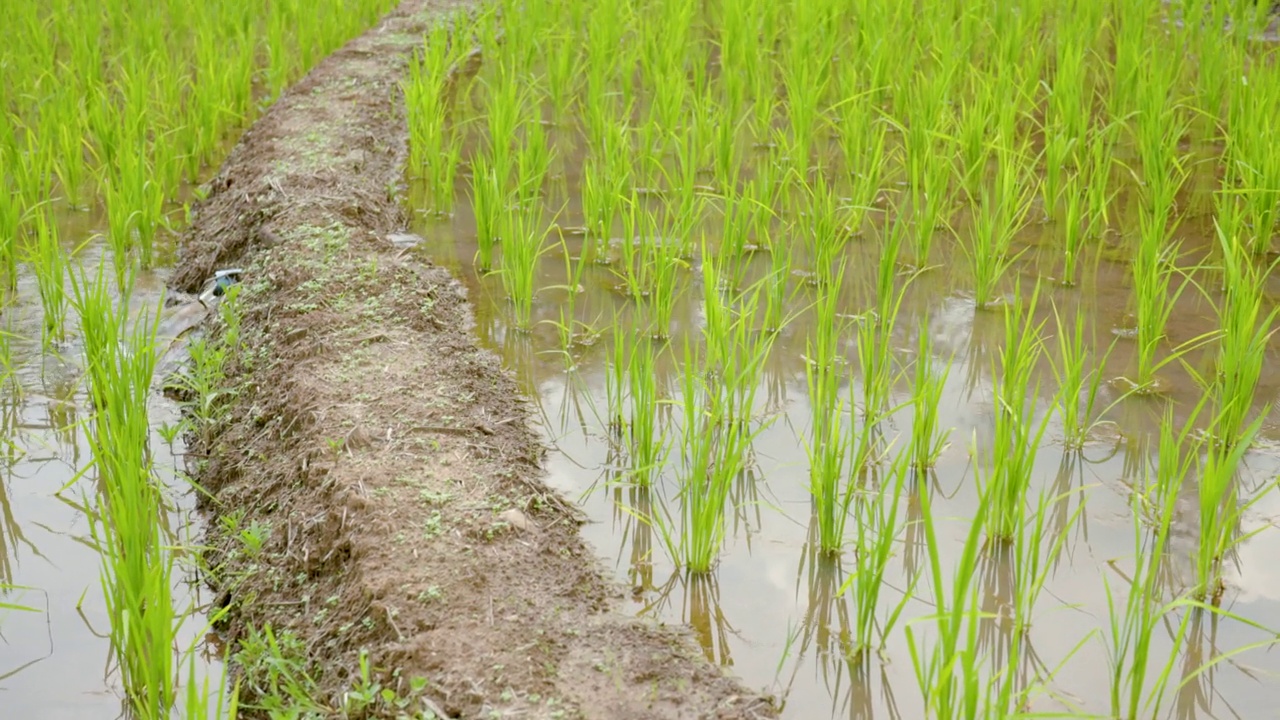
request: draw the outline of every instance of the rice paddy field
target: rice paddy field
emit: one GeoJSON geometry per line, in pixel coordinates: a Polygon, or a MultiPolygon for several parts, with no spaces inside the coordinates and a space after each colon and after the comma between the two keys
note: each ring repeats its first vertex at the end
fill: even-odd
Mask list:
{"type": "Polygon", "coordinates": [[[786,718],[1273,717],[1280,693],[1273,645],[1280,622],[1278,452],[1275,237],[1280,200],[1280,77],[1269,2],[857,0],[530,0],[487,5],[430,34],[404,86],[410,137],[410,193],[426,255],[451,269],[471,287],[481,340],[500,354],[540,410],[552,485],[579,499],[592,521],[583,531],[630,590],[630,612],[692,628],[707,658],[776,696],[786,718]]]}
{"type": "MultiPolygon", "coordinates": [[[[184,472],[186,439],[199,432],[200,407],[181,407],[158,392],[185,342],[176,340],[211,311],[199,302],[167,296],[163,285],[191,204],[236,137],[287,85],[386,11],[391,4],[382,0],[303,2],[109,2],[13,0],[4,4],[6,31],[0,54],[0,406],[0,714],[6,718],[225,717],[235,712],[221,670],[224,648],[205,638],[215,617],[201,588],[194,488],[184,472]]],[[[178,381],[184,398],[205,397],[216,367],[210,347],[192,344],[193,369],[178,381]]]]}
{"type": "MultiPolygon", "coordinates": [[[[586,535],[625,590],[624,612],[691,631],[704,658],[771,696],[784,718],[1275,718],[1280,610],[1280,434],[1276,228],[1280,215],[1280,48],[1270,1],[652,0],[494,0],[473,5],[426,32],[399,87],[408,137],[404,197],[423,242],[403,253],[450,269],[468,288],[480,341],[499,355],[537,409],[549,483],[583,507],[586,535]]],[[[216,0],[195,4],[166,0],[8,0],[0,64],[0,716],[30,718],[408,717],[409,701],[376,682],[363,648],[340,703],[324,704],[312,679],[282,658],[297,640],[254,627],[228,648],[212,630],[229,610],[206,593],[196,475],[228,399],[227,362],[240,346],[237,306],[167,293],[179,235],[210,190],[205,184],[244,130],[311,68],[393,8],[392,0],[216,0]],[[245,709],[227,672],[271,681],[245,709]]],[[[218,508],[216,525],[234,542],[229,567],[266,567],[271,533],[235,508],[218,508]]],[[[417,718],[442,715],[413,678],[417,718]]]]}

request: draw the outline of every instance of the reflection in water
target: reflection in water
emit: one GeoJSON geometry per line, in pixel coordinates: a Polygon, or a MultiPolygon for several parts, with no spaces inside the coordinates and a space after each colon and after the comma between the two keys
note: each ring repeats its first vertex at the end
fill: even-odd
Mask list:
{"type": "Polygon", "coordinates": [[[733,665],[731,638],[737,635],[737,631],[730,625],[721,605],[718,576],[715,571],[704,573],[690,573],[678,570],[672,572],[664,584],[656,589],[656,598],[644,608],[644,613],[662,613],[672,609],[678,597],[680,608],[678,617],[693,630],[694,636],[709,662],[729,668],[733,665]]]}
{"type": "Polygon", "coordinates": [[[815,518],[810,524],[809,538],[802,551],[794,592],[806,605],[798,628],[792,631],[783,665],[791,667],[782,683],[781,697],[784,708],[802,670],[810,668],[830,698],[830,716],[864,720],[876,717],[898,718],[898,712],[887,673],[881,657],[868,648],[858,649],[853,647],[854,632],[852,614],[856,610],[848,593],[842,592],[846,576],[841,558],[822,551],[815,518]],[[875,697],[877,684],[883,699],[878,712],[875,697]]]}
{"type": "Polygon", "coordinates": [[[644,596],[657,589],[654,584],[654,555],[652,518],[654,509],[651,487],[620,483],[612,483],[614,523],[621,538],[621,547],[628,548],[627,579],[634,596],[644,596]]]}

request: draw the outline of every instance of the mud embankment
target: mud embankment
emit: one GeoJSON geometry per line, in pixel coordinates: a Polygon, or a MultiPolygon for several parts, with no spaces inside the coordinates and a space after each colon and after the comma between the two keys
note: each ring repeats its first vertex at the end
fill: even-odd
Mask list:
{"type": "Polygon", "coordinates": [[[234,641],[263,626],[295,635],[322,702],[335,709],[355,682],[362,648],[387,683],[409,695],[409,677],[426,680],[416,703],[454,717],[749,718],[774,716],[770,704],[705,662],[684,631],[654,626],[613,612],[619,594],[579,535],[574,511],[541,482],[540,448],[513,383],[491,354],[476,348],[464,291],[447,272],[409,258],[385,239],[407,223],[395,194],[404,172],[406,132],[397,83],[427,24],[450,4],[409,0],[377,27],[323,62],[247,131],[210,187],[183,242],[174,287],[193,292],[216,268],[246,268],[238,304],[242,345],[227,367],[227,399],[220,420],[193,450],[193,471],[212,496],[208,557],[221,603],[231,609],[223,632],[234,641]],[[239,533],[250,526],[267,539],[260,551],[250,553],[239,533]]]}

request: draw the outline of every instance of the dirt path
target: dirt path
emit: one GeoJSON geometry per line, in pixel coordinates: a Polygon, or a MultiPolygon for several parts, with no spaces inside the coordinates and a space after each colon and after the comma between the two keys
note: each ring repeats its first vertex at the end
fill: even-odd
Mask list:
{"type": "MultiPolygon", "coordinates": [[[[213,580],[231,611],[225,634],[236,640],[265,625],[295,634],[323,701],[335,709],[355,682],[362,647],[386,679],[397,668],[402,695],[412,676],[428,681],[416,702],[460,718],[772,718],[771,705],[703,660],[686,633],[621,616],[611,610],[621,590],[605,579],[594,554],[580,539],[573,511],[541,483],[540,448],[512,380],[470,335],[470,310],[460,285],[444,271],[403,257],[385,236],[407,225],[393,192],[402,177],[406,135],[397,84],[408,56],[432,16],[448,3],[408,0],[379,26],[331,57],[282,98],[243,138],[215,179],[184,240],[174,287],[193,292],[215,268],[246,266],[241,305],[243,348],[228,367],[231,397],[225,418],[195,450],[197,478],[213,495],[209,558],[219,567],[213,580]],[[238,536],[238,528],[266,528],[267,542],[255,555],[238,536]]],[[[246,678],[250,703],[259,678],[246,678]]]]}

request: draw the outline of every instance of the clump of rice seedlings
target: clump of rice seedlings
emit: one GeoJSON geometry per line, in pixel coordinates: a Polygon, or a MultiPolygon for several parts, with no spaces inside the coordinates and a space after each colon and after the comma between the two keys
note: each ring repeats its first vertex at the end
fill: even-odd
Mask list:
{"type": "Polygon", "coordinates": [[[678,222],[669,215],[660,220],[651,211],[645,211],[642,217],[646,220],[639,260],[647,269],[648,285],[644,301],[651,314],[651,336],[660,340],[669,338],[671,325],[676,303],[682,288],[681,280],[688,265],[680,258],[681,248],[676,235],[678,222]]]}
{"type": "Polygon", "coordinates": [[[32,213],[32,230],[35,240],[29,251],[28,262],[36,278],[43,313],[42,342],[47,349],[51,344],[60,343],[65,337],[65,326],[68,302],[65,290],[66,257],[58,236],[57,225],[49,215],[46,208],[40,207],[32,213]]]}
{"type": "MultiPolygon", "coordinates": [[[[1199,517],[1199,535],[1195,561],[1197,582],[1194,594],[1197,598],[1218,605],[1225,587],[1223,580],[1223,564],[1234,548],[1265,527],[1243,535],[1239,531],[1240,521],[1246,512],[1276,486],[1277,480],[1268,481],[1250,500],[1242,502],[1239,494],[1237,470],[1247,450],[1261,427],[1263,418],[1259,417],[1247,427],[1239,429],[1240,435],[1233,444],[1212,443],[1204,454],[1197,490],[1199,517]]],[[[1221,422],[1221,411],[1214,422],[1221,422]]]]}
{"type": "Polygon", "coordinates": [[[682,411],[680,466],[675,472],[681,488],[679,494],[680,514],[678,536],[668,522],[659,523],[660,535],[677,563],[694,573],[709,572],[718,557],[725,534],[725,506],[732,486],[744,468],[751,439],[751,432],[741,423],[723,423],[724,388],[698,370],[702,365],[702,357],[694,345],[686,340],[683,356],[683,375],[680,404],[682,411]]]}
{"type": "Polygon", "coordinates": [[[1020,644],[1030,629],[1037,601],[1055,568],[1071,529],[1084,510],[1083,501],[1056,526],[1054,522],[1056,508],[1065,507],[1069,495],[1056,495],[1042,488],[1033,507],[1023,506],[1023,515],[1012,546],[1013,565],[1014,631],[1019,637],[1014,640],[1020,644]]]}
{"type": "Polygon", "coordinates": [[[786,42],[780,61],[783,86],[786,92],[786,110],[790,133],[779,133],[779,140],[786,145],[792,169],[800,178],[807,178],[811,156],[821,115],[822,99],[830,80],[835,37],[821,30],[830,20],[823,16],[832,9],[819,3],[802,3],[793,8],[796,16],[786,35],[786,42]]]}
{"type": "Polygon", "coordinates": [[[761,317],[762,329],[767,333],[778,334],[786,322],[786,309],[789,303],[796,295],[798,288],[792,286],[793,265],[794,255],[785,248],[770,241],[770,269],[763,281],[764,308],[761,317]]]}
{"type": "Polygon", "coordinates": [[[1060,283],[1066,287],[1075,287],[1077,280],[1079,263],[1088,234],[1085,217],[1086,213],[1085,180],[1082,172],[1077,171],[1068,175],[1063,191],[1063,211],[1062,218],[1063,230],[1062,245],[1063,267],[1060,283]]]}
{"type": "MultiPolygon", "coordinates": [[[[876,118],[876,111],[866,93],[855,94],[850,90],[850,96],[839,105],[839,140],[849,184],[849,230],[854,233],[859,231],[868,212],[873,208],[881,188],[881,183],[891,159],[885,142],[889,123],[876,118]]],[[[938,209],[938,188],[945,188],[946,174],[951,169],[940,159],[925,172],[924,198],[930,211],[938,209]]],[[[927,264],[928,249],[926,244],[932,237],[924,231],[936,224],[937,216],[921,212],[920,205],[914,205],[917,225],[916,263],[921,266],[927,264]],[[932,217],[934,224],[927,222],[932,217]]]]}
{"type": "MultiPolygon", "coordinates": [[[[676,165],[674,171],[665,173],[666,181],[670,192],[665,207],[668,242],[675,243],[681,258],[688,259],[693,257],[696,249],[696,229],[703,212],[706,199],[699,183],[699,169],[697,137],[695,132],[683,132],[673,139],[676,156],[676,165]]],[[[744,195],[749,198],[753,197],[749,192],[744,195]]]]}
{"type": "Polygon", "coordinates": [[[1042,151],[1041,160],[1044,169],[1040,185],[1041,199],[1043,214],[1046,219],[1050,220],[1058,218],[1057,211],[1060,197],[1068,188],[1064,186],[1063,176],[1074,148],[1074,139],[1054,128],[1047,128],[1045,138],[1045,145],[1042,151]]]}
{"type": "Polygon", "coordinates": [[[1268,313],[1264,308],[1265,283],[1275,265],[1265,268],[1259,267],[1249,255],[1248,248],[1222,224],[1218,224],[1217,233],[1222,259],[1224,296],[1219,305],[1219,338],[1215,372],[1208,383],[1216,405],[1216,415],[1213,427],[1217,444],[1231,446],[1240,442],[1264,363],[1268,344],[1275,331],[1275,322],[1280,309],[1274,307],[1268,313]]]}
{"type": "Polygon", "coordinates": [[[1131,265],[1134,301],[1136,374],[1132,381],[1135,391],[1143,393],[1158,392],[1156,373],[1170,359],[1158,360],[1158,352],[1175,305],[1190,281],[1186,279],[1175,288],[1173,284],[1175,277],[1180,274],[1177,264],[1179,250],[1177,244],[1169,244],[1166,239],[1167,222],[1160,216],[1154,216],[1150,210],[1143,209],[1140,214],[1141,233],[1131,265]]]}
{"type": "Polygon", "coordinates": [[[508,213],[508,196],[504,189],[497,170],[482,158],[477,158],[473,164],[473,177],[471,185],[472,203],[476,221],[477,252],[474,263],[478,272],[485,273],[493,268],[493,257],[495,248],[498,244],[500,228],[503,222],[504,213],[508,213]]]}
{"type": "MultiPolygon", "coordinates": [[[[761,373],[776,338],[774,334],[759,332],[756,314],[759,308],[761,287],[757,285],[740,294],[715,312],[722,319],[714,323],[708,322],[704,328],[704,341],[708,349],[708,367],[713,374],[717,375],[723,388],[720,421],[746,428],[753,422],[761,373]],[[719,336],[712,340],[711,333],[715,333],[719,336]]],[[[714,275],[708,275],[708,264],[704,259],[704,282],[714,275]]],[[[764,421],[765,426],[772,419],[764,421]]]]}
{"type": "Polygon", "coordinates": [[[856,490],[847,480],[851,435],[845,428],[848,410],[841,392],[841,338],[846,324],[839,312],[840,300],[838,289],[844,279],[844,264],[836,271],[834,288],[819,294],[813,305],[814,329],[806,343],[805,366],[811,417],[811,428],[805,445],[809,460],[809,480],[817,526],[816,533],[819,547],[826,553],[839,553],[843,547],[845,526],[849,516],[848,511],[856,490]]]}
{"type": "Polygon", "coordinates": [[[584,166],[581,190],[581,202],[589,236],[597,240],[596,246],[602,251],[606,250],[614,225],[622,206],[631,195],[631,165],[627,155],[629,142],[626,128],[622,125],[609,125],[592,147],[591,153],[584,166]]]}
{"type": "Polygon", "coordinates": [[[488,161],[498,180],[499,186],[506,192],[515,173],[517,158],[514,143],[526,108],[529,104],[529,92],[518,82],[517,71],[508,65],[500,65],[495,80],[488,85],[486,110],[487,132],[486,136],[488,161]]]}
{"type": "Polygon", "coordinates": [[[1248,86],[1238,85],[1230,100],[1226,146],[1223,157],[1228,169],[1223,178],[1226,191],[1238,197],[1251,232],[1245,239],[1250,252],[1259,255],[1269,250],[1277,221],[1280,217],[1280,152],[1277,148],[1277,134],[1274,128],[1274,119],[1280,104],[1280,91],[1276,90],[1274,71],[1255,65],[1241,80],[1248,86]]]}
{"type": "Polygon", "coordinates": [[[824,287],[830,287],[831,278],[847,245],[849,224],[847,211],[832,185],[819,173],[812,183],[807,185],[807,215],[805,219],[807,247],[807,253],[811,262],[814,281],[824,287]]]}
{"type": "Polygon", "coordinates": [[[1024,308],[1021,303],[1009,303],[1004,320],[1004,345],[999,354],[1000,367],[991,371],[995,381],[995,416],[990,468],[981,480],[987,488],[983,491],[993,506],[987,516],[988,535],[997,542],[1014,542],[1020,529],[1035,461],[1051,416],[1047,411],[1036,420],[1036,400],[1039,388],[1034,376],[1037,363],[1043,352],[1042,323],[1035,322],[1034,311],[1041,289],[1037,284],[1024,308]]]}
{"type": "Polygon", "coordinates": [[[909,587],[896,604],[892,604],[882,617],[877,617],[882,592],[885,586],[884,578],[902,531],[899,509],[905,490],[910,457],[903,452],[890,467],[887,478],[878,483],[867,483],[849,490],[849,494],[858,496],[852,501],[852,517],[855,529],[855,566],[841,588],[841,595],[848,591],[854,599],[855,614],[850,641],[852,653],[867,653],[874,648],[882,649],[911,597],[913,587],[909,587]]]}
{"type": "Polygon", "coordinates": [[[566,284],[557,288],[565,293],[565,299],[558,307],[559,321],[554,323],[568,370],[575,368],[572,349],[575,344],[590,344],[598,334],[591,324],[578,319],[578,296],[586,290],[583,284],[585,271],[589,261],[582,248],[576,260],[571,256],[568,244],[562,234],[560,245],[564,262],[565,275],[568,279],[566,284]]]}
{"type": "Polygon", "coordinates": [[[969,240],[961,246],[968,260],[974,284],[974,301],[978,309],[987,309],[997,298],[1001,282],[1020,253],[1013,253],[1011,248],[1013,238],[1024,223],[1032,194],[1028,178],[1018,171],[1018,163],[1013,151],[999,147],[996,152],[998,163],[994,178],[990,186],[983,186],[974,213],[973,225],[969,240]]]}
{"type": "Polygon", "coordinates": [[[86,142],[84,135],[84,122],[78,115],[82,110],[74,107],[69,109],[69,116],[64,114],[56,123],[54,142],[57,148],[54,171],[58,178],[64,198],[72,208],[82,207],[83,199],[83,191],[89,176],[89,168],[85,158],[86,142]]]}
{"type": "Polygon", "coordinates": [[[647,209],[643,207],[639,197],[634,191],[622,209],[621,216],[622,233],[618,243],[619,253],[618,261],[614,273],[620,280],[619,290],[632,299],[639,300],[647,296],[652,285],[651,277],[654,267],[643,260],[643,252],[645,245],[655,241],[643,233],[642,218],[647,217],[647,209]]]}
{"type": "Polygon", "coordinates": [[[773,335],[757,332],[753,309],[759,305],[754,291],[730,303],[721,297],[717,263],[704,246],[703,266],[704,304],[704,329],[700,347],[686,336],[683,354],[684,377],[681,386],[681,458],[676,473],[680,486],[680,518],[678,531],[668,517],[657,521],[666,546],[677,563],[694,573],[708,572],[714,564],[725,536],[725,506],[735,482],[748,468],[752,441],[770,420],[755,423],[752,415],[762,369],[772,347],[773,335]]]}
{"type": "Polygon", "coordinates": [[[1047,101],[1047,111],[1054,134],[1063,136],[1068,147],[1067,156],[1074,158],[1080,149],[1078,144],[1084,141],[1090,122],[1089,101],[1092,95],[1088,90],[1088,69],[1086,64],[1090,40],[1089,33],[1096,32],[1095,28],[1085,26],[1083,22],[1065,22],[1058,27],[1054,45],[1053,77],[1047,101]]]}
{"type": "Polygon", "coordinates": [[[906,230],[905,222],[899,219],[885,227],[876,277],[876,297],[874,309],[862,316],[857,323],[857,349],[861,378],[862,400],[862,415],[866,424],[872,428],[888,415],[892,389],[895,379],[893,349],[893,338],[902,304],[913,276],[909,276],[906,281],[898,285],[899,269],[898,261],[906,230]]]}
{"type": "MultiPolygon", "coordinates": [[[[4,173],[0,173],[0,266],[5,274],[5,286],[10,289],[16,288],[18,277],[18,264],[19,252],[18,237],[22,222],[23,212],[17,192],[11,185],[9,177],[4,173]]],[[[0,147],[0,167],[4,166],[8,159],[2,147],[0,147]]]]}
{"type": "Polygon", "coordinates": [[[663,129],[677,127],[689,91],[686,79],[686,55],[689,50],[696,6],[687,0],[671,0],[657,4],[655,16],[638,26],[641,36],[639,44],[639,70],[650,92],[649,119],[663,129]]]}
{"type": "Polygon", "coordinates": [[[1178,626],[1172,637],[1173,644],[1167,663],[1152,676],[1152,642],[1155,631],[1165,622],[1167,615],[1179,606],[1179,602],[1165,603],[1160,600],[1160,567],[1167,560],[1166,549],[1179,489],[1187,475],[1194,452],[1179,442],[1188,438],[1188,430],[1177,435],[1171,408],[1160,428],[1160,447],[1155,484],[1157,491],[1154,507],[1144,508],[1140,494],[1133,495],[1134,524],[1133,531],[1135,565],[1130,578],[1127,598],[1121,603],[1116,597],[1110,582],[1104,577],[1109,621],[1104,634],[1110,669],[1109,697],[1111,713],[1116,717],[1157,716],[1166,691],[1172,667],[1184,636],[1183,627],[1178,626]],[[1150,518],[1151,529],[1144,533],[1141,518],[1150,518]]]}
{"type": "Polygon", "coordinates": [[[928,315],[922,317],[919,329],[912,392],[910,403],[913,415],[910,439],[910,449],[911,467],[917,471],[922,472],[932,468],[945,448],[951,429],[942,430],[939,426],[939,404],[952,364],[948,359],[942,369],[938,370],[938,360],[933,356],[928,315]]]}
{"type": "Polygon", "coordinates": [[[535,229],[536,218],[523,211],[515,211],[504,214],[503,249],[500,258],[500,275],[504,291],[513,305],[513,326],[517,331],[526,333],[532,330],[532,313],[539,262],[547,249],[546,238],[547,228],[535,229]]]}
{"type": "Polygon", "coordinates": [[[519,206],[527,210],[534,208],[542,191],[544,183],[556,153],[549,143],[541,119],[535,116],[523,121],[524,142],[517,154],[517,171],[518,179],[516,198],[519,206]]]}
{"type": "Polygon", "coordinates": [[[975,582],[987,503],[981,503],[966,535],[959,557],[952,568],[949,584],[942,569],[943,552],[938,536],[931,493],[922,489],[918,494],[925,545],[931,579],[933,614],[908,621],[905,626],[905,634],[917,684],[925,702],[925,717],[945,720],[973,716],[978,705],[989,699],[991,690],[980,668],[978,605],[979,584],[975,582]],[[929,643],[926,629],[932,631],[933,639],[929,643]]]}
{"type": "Polygon", "coordinates": [[[632,476],[637,483],[648,486],[660,471],[666,459],[668,448],[665,435],[661,431],[658,424],[659,405],[662,400],[659,395],[657,380],[655,350],[649,342],[637,341],[632,344],[628,356],[626,373],[629,390],[629,420],[626,425],[626,439],[630,456],[632,476]]]}
{"type": "Polygon", "coordinates": [[[1074,315],[1064,318],[1055,304],[1053,310],[1056,326],[1055,332],[1057,356],[1052,366],[1058,390],[1057,399],[1064,446],[1069,449],[1081,449],[1098,423],[1098,418],[1121,400],[1115,400],[1106,408],[1099,410],[1096,406],[1104,379],[1099,369],[1103,367],[1115,346],[1114,341],[1096,362],[1093,369],[1088,368],[1092,346],[1085,334],[1087,319],[1083,308],[1078,307],[1074,315]]]}
{"type": "MultiPolygon", "coordinates": [[[[993,82],[985,73],[975,73],[969,77],[969,90],[958,102],[958,108],[953,113],[951,138],[958,167],[960,185],[968,195],[971,202],[976,202],[981,193],[987,166],[992,153],[991,134],[991,117],[996,114],[997,99],[993,82]]],[[[927,157],[920,162],[928,162],[927,157]]]]}
{"type": "Polygon", "coordinates": [[[150,434],[147,409],[156,358],[155,337],[159,313],[146,314],[128,330],[129,312],[118,310],[100,269],[95,278],[84,277],[73,283],[74,301],[84,339],[85,364],[94,411],[91,438],[98,477],[99,513],[89,515],[91,531],[103,559],[102,585],[111,621],[112,645],[131,704],[139,717],[167,718],[175,700],[174,648],[176,629],[171,593],[174,558],[161,526],[162,498],[154,478],[148,446],[150,434]]]}
{"type": "Polygon", "coordinates": [[[571,102],[576,93],[580,77],[579,70],[582,61],[580,45],[570,32],[562,29],[555,29],[538,40],[541,47],[540,54],[546,59],[545,76],[547,91],[554,119],[558,122],[562,121],[568,114],[571,102]]]}
{"type": "MultiPolygon", "coordinates": [[[[611,439],[621,439],[626,425],[625,410],[625,395],[628,383],[627,374],[629,366],[627,347],[624,333],[614,332],[612,345],[606,353],[604,378],[605,376],[606,412],[605,425],[611,439]]],[[[615,328],[617,318],[615,314],[615,328]]]]}
{"type": "Polygon", "coordinates": [[[459,43],[452,37],[449,23],[440,22],[429,31],[423,47],[409,64],[407,81],[403,83],[409,140],[409,166],[425,178],[432,207],[438,212],[448,212],[452,205],[454,179],[462,148],[461,134],[448,126],[448,92],[453,65],[459,58],[459,43]]]}
{"type": "Polygon", "coordinates": [[[1087,155],[1084,161],[1085,180],[1084,185],[1086,228],[1085,237],[1090,238],[1100,237],[1108,226],[1110,204],[1116,193],[1111,184],[1111,173],[1113,165],[1114,131],[1110,129],[1103,129],[1094,132],[1087,143],[1087,155]]]}

